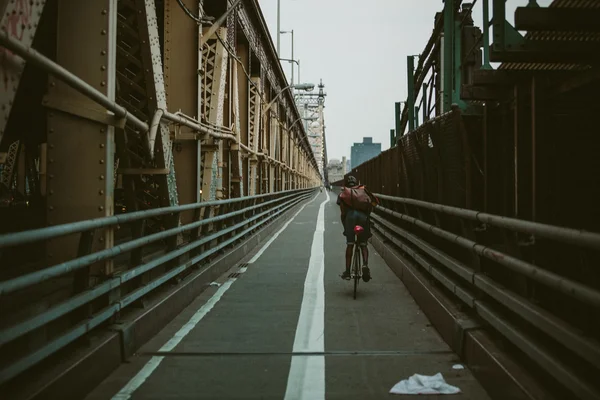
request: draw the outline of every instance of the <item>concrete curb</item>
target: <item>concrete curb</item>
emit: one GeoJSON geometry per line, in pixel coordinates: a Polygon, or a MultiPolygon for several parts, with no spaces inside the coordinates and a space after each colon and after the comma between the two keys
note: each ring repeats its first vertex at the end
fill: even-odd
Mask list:
{"type": "Polygon", "coordinates": [[[213,261],[201,270],[193,272],[176,285],[169,288],[157,289],[148,299],[146,308],[132,311],[122,318],[124,321],[100,332],[89,339],[87,345],[74,349],[66,348],[62,355],[64,361],[50,369],[48,365],[40,366],[33,373],[25,373],[26,377],[19,377],[8,389],[9,398],[16,400],[45,400],[49,399],[80,400],[114,371],[117,367],[157,333],[183,310],[217,278],[231,268],[285,223],[292,214],[313,197],[309,197],[291,208],[259,231],[224,255],[213,261]],[[32,382],[33,375],[40,377],[32,382]],[[26,386],[24,379],[28,382],[26,386]]]}
{"type": "Polygon", "coordinates": [[[430,283],[428,278],[413,264],[400,255],[397,251],[386,243],[386,237],[375,231],[372,240],[373,246],[392,270],[403,282],[417,303],[452,350],[459,355],[488,393],[491,398],[501,400],[509,399],[514,400],[543,400],[555,399],[532,376],[494,342],[493,338],[478,321],[461,311],[454,301],[430,283]]]}

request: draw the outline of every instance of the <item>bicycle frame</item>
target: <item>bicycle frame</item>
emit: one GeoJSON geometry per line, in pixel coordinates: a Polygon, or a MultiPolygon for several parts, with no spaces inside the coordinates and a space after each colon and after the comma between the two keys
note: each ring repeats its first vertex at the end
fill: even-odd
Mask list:
{"type": "Polygon", "coordinates": [[[360,234],[365,230],[362,226],[356,225],[354,228],[354,232],[356,237],[354,245],[353,254],[351,273],[351,279],[354,279],[354,299],[356,299],[357,293],[358,284],[362,276],[361,262],[362,256],[362,252],[360,248],[359,239],[360,234]]]}

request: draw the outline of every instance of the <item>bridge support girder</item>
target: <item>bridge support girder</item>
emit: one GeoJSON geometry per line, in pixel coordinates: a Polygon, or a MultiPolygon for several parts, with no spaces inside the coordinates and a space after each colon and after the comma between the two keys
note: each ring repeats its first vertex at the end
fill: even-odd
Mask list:
{"type": "MultiPolygon", "coordinates": [[[[101,114],[103,110],[95,103],[51,76],[45,102],[49,107],[47,113],[47,225],[55,225],[113,215],[114,165],[115,146],[114,141],[115,126],[89,118],[90,111],[101,114]],[[59,110],[52,106],[58,98],[62,104],[70,104],[69,111],[59,110]]],[[[65,0],[58,4],[58,18],[60,25],[57,36],[57,62],[84,80],[114,101],[116,76],[116,36],[117,0],[91,0],[87,1],[65,0]]],[[[51,239],[47,246],[47,255],[50,263],[54,264],[75,258],[77,254],[77,236],[51,239]]],[[[113,230],[108,228],[94,236],[92,250],[113,247],[113,230]]],[[[112,262],[107,260],[104,264],[104,273],[112,273],[112,262]]]]}

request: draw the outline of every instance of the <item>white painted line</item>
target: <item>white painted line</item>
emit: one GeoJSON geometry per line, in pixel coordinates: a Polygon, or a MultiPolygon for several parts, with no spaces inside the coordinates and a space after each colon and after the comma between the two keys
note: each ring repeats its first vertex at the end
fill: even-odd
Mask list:
{"type": "MultiPolygon", "coordinates": [[[[314,233],[308,270],[304,286],[304,293],[292,352],[324,352],[324,311],[325,304],[324,281],[324,207],[331,199],[326,191],[327,199],[321,203],[318,214],[316,228],[314,233]]],[[[325,356],[292,356],[291,365],[286,389],[285,400],[325,400],[325,356]]]]}
{"type": "MultiPolygon", "coordinates": [[[[178,345],[181,341],[198,323],[202,318],[210,312],[215,305],[221,298],[225,292],[229,289],[236,278],[232,278],[225,282],[216,292],[190,319],[170,340],[161,347],[159,351],[164,352],[170,351],[178,345]]],[[[127,385],[122,388],[112,399],[115,400],[128,400],[131,396],[147,379],[160,364],[164,357],[162,356],[153,356],[151,360],[129,381],[127,385]]]]}
{"type": "MultiPolygon", "coordinates": [[[[181,341],[212,309],[237,278],[231,278],[222,285],[215,293],[191,318],[170,340],[159,349],[160,352],[167,352],[173,350],[181,341]]],[[[150,376],[163,360],[164,356],[154,356],[146,364],[111,400],[126,400],[130,399],[132,395],[150,376]]],[[[306,206],[314,201],[317,197],[316,195],[311,201],[302,206],[286,224],[278,231],[273,236],[259,251],[252,259],[250,263],[256,261],[281,233],[306,206]]],[[[242,273],[246,272],[247,267],[241,267],[238,272],[242,273]]]]}
{"type": "Polygon", "coordinates": [[[284,226],[271,237],[269,241],[265,243],[265,244],[252,258],[248,263],[255,263],[258,259],[264,252],[288,226],[295,218],[307,205],[312,203],[318,196],[318,193],[313,199],[301,207],[290,219],[284,226]]]}

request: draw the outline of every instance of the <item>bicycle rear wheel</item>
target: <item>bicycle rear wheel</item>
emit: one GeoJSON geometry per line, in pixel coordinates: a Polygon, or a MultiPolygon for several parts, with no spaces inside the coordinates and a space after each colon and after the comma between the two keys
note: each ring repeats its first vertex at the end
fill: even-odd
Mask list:
{"type": "Polygon", "coordinates": [[[357,290],[359,281],[361,277],[360,274],[360,256],[361,256],[358,245],[355,244],[354,258],[353,262],[354,284],[354,299],[356,299],[357,295],[357,290]]]}

